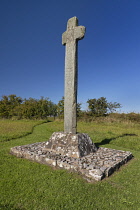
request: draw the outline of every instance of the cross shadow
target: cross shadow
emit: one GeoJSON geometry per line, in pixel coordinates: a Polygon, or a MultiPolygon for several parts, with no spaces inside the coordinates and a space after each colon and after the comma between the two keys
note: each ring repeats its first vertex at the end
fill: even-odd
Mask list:
{"type": "Polygon", "coordinates": [[[113,138],[109,138],[108,140],[108,138],[104,139],[100,142],[98,143],[96,143],[94,144],[98,147],[101,145],[109,144],[111,141],[115,140],[120,137],[129,136],[139,136],[135,134],[126,134],[128,133],[121,135],[113,138]]]}

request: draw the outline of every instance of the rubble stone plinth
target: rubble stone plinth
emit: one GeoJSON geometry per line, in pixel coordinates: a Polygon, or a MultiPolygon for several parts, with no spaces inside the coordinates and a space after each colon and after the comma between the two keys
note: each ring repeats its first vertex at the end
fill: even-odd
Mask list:
{"type": "Polygon", "coordinates": [[[114,171],[118,170],[121,166],[129,161],[133,156],[131,152],[127,151],[117,150],[108,148],[100,147],[94,152],[82,157],[77,158],[64,155],[58,154],[52,151],[46,150],[46,146],[47,142],[40,142],[36,143],[22,146],[17,146],[10,149],[11,154],[16,155],[17,157],[29,159],[29,160],[48,165],[55,167],[61,168],[74,171],[80,173],[86,180],[90,182],[93,180],[99,181],[106,177],[110,176],[114,171]]]}
{"type": "Polygon", "coordinates": [[[81,133],[74,134],[70,133],[58,132],[54,132],[50,138],[48,142],[46,142],[46,147],[45,145],[44,151],[46,150],[51,151],[57,154],[61,154],[63,156],[73,157],[77,158],[85,156],[98,150],[97,149],[97,148],[88,135],[89,134],[81,133]]]}

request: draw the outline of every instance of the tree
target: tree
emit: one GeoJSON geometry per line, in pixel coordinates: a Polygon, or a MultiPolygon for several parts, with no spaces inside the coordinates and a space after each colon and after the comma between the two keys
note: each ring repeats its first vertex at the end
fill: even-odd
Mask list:
{"type": "Polygon", "coordinates": [[[98,99],[93,98],[95,99],[90,99],[86,102],[89,104],[88,107],[90,111],[91,115],[98,116],[102,116],[106,114],[107,112],[107,101],[105,97],[101,97],[98,99]]]}
{"type": "Polygon", "coordinates": [[[80,117],[82,112],[81,109],[81,103],[77,103],[77,117],[80,117]]]}
{"type": "Polygon", "coordinates": [[[38,111],[37,100],[33,98],[30,97],[29,99],[24,99],[24,101],[22,107],[23,118],[29,119],[36,118],[38,111]]]}
{"type": "Polygon", "coordinates": [[[5,118],[11,118],[13,115],[14,110],[16,106],[19,106],[22,102],[22,98],[20,97],[18,97],[14,94],[12,94],[8,96],[3,95],[5,96],[2,96],[2,98],[0,102],[0,117],[5,118]]]}
{"type": "Polygon", "coordinates": [[[16,107],[19,107],[23,101],[21,97],[18,97],[14,94],[12,94],[8,96],[9,100],[9,108],[10,106],[9,117],[11,118],[15,113],[16,107]]]}
{"type": "MultiPolygon", "coordinates": [[[[59,117],[64,117],[64,97],[61,97],[63,98],[59,101],[57,106],[58,114],[59,117]]],[[[77,103],[77,117],[79,117],[81,112],[81,104],[79,103],[77,103]]]]}
{"type": "Polygon", "coordinates": [[[89,104],[88,107],[90,111],[90,114],[94,116],[103,116],[107,114],[107,113],[111,113],[115,111],[116,111],[116,109],[121,107],[121,104],[116,102],[112,103],[113,102],[107,102],[107,99],[105,97],[101,97],[98,99],[90,99],[86,102],[89,104]]]}
{"type": "Polygon", "coordinates": [[[64,115],[64,97],[62,97],[62,99],[58,102],[57,106],[57,110],[59,118],[63,117],[64,115]]]}
{"type": "Polygon", "coordinates": [[[50,103],[51,103],[53,102],[49,101],[49,98],[40,97],[42,98],[39,100],[38,99],[37,109],[37,113],[36,113],[38,117],[39,118],[43,118],[41,119],[46,118],[48,118],[46,117],[50,115],[50,103]]]}
{"type": "Polygon", "coordinates": [[[25,99],[22,107],[23,115],[26,118],[32,119],[33,118],[37,119],[37,118],[41,119],[45,119],[49,116],[54,115],[52,116],[56,116],[56,112],[55,114],[56,109],[56,105],[47,98],[41,97],[41,99],[39,100],[33,98],[29,98],[28,100],[25,99]]]}
{"type": "Polygon", "coordinates": [[[50,115],[55,117],[57,114],[57,108],[56,104],[55,104],[47,98],[41,97],[42,98],[38,100],[38,99],[31,98],[27,99],[25,97],[24,101],[21,97],[17,97],[16,95],[12,94],[8,96],[6,96],[4,95],[0,101],[0,117],[3,118],[10,118],[14,117],[16,119],[23,119],[21,118],[30,119],[44,119],[48,117],[46,116],[50,116],[50,115]]]}
{"type": "Polygon", "coordinates": [[[54,117],[54,121],[55,119],[55,118],[57,115],[57,105],[52,102],[51,105],[51,110],[50,115],[54,117]]]}
{"type": "Polygon", "coordinates": [[[121,108],[122,107],[120,103],[114,102],[115,103],[109,102],[108,105],[108,112],[112,113],[116,111],[116,109],[121,108]]]}

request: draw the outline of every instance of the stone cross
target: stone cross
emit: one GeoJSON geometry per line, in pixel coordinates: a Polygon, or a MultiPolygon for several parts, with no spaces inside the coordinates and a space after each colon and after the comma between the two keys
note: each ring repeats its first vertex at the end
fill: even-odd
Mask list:
{"type": "Polygon", "coordinates": [[[62,36],[62,45],[66,45],[65,60],[65,90],[64,109],[64,132],[67,133],[71,133],[76,134],[77,130],[77,120],[76,116],[77,104],[77,81],[78,77],[77,60],[77,56],[78,40],[82,39],[84,37],[85,31],[85,27],[83,26],[78,26],[78,21],[77,17],[73,17],[68,20],[67,27],[67,31],[64,32],[62,36]]]}

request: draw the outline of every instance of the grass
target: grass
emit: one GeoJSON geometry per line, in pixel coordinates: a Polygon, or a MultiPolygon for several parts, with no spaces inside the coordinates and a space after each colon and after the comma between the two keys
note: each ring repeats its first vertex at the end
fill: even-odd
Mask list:
{"type": "MultiPolygon", "coordinates": [[[[132,152],[134,156],[134,159],[124,166],[122,166],[120,170],[109,177],[100,182],[88,183],[75,173],[71,173],[65,170],[56,170],[46,165],[42,165],[28,160],[18,158],[9,154],[10,148],[17,145],[21,145],[48,140],[52,133],[53,132],[63,130],[63,122],[51,122],[39,125],[35,127],[32,134],[9,141],[4,141],[0,143],[0,162],[1,166],[0,175],[1,179],[0,184],[0,209],[5,210],[74,210],[72,209],[81,210],[119,210],[136,210],[140,209],[140,203],[139,199],[140,195],[140,183],[139,179],[140,169],[140,124],[94,123],[78,123],[78,132],[87,132],[95,143],[101,146],[119,149],[128,150],[132,152]]],[[[31,131],[31,126],[25,131],[31,131]]]]}
{"type": "Polygon", "coordinates": [[[0,120],[0,141],[8,141],[12,139],[18,138],[32,133],[33,129],[35,126],[43,123],[47,121],[43,120],[45,121],[41,120],[17,120],[19,121],[15,120],[0,120]]]}

